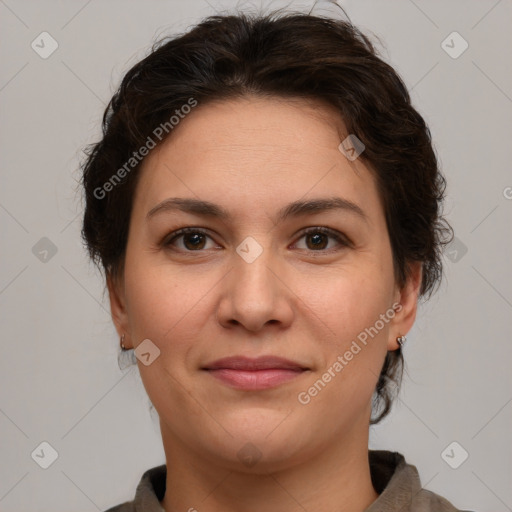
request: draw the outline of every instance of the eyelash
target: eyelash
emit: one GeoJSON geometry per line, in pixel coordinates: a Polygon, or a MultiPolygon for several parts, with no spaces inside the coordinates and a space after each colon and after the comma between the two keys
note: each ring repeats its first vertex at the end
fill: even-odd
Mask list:
{"type": "MultiPolygon", "coordinates": [[[[328,236],[336,240],[342,247],[349,247],[353,245],[349,240],[338,232],[329,228],[323,227],[310,227],[303,231],[300,236],[299,239],[311,233],[320,233],[328,236]]],[[[166,238],[163,242],[163,246],[170,247],[175,240],[184,235],[189,234],[201,234],[207,236],[208,238],[212,238],[207,231],[200,228],[187,227],[178,230],[171,234],[171,238],[166,238]]],[[[334,249],[322,249],[318,250],[309,250],[310,252],[317,253],[331,253],[334,249]]],[[[199,252],[203,252],[202,248],[197,250],[185,250],[184,252],[190,253],[199,252]]]]}

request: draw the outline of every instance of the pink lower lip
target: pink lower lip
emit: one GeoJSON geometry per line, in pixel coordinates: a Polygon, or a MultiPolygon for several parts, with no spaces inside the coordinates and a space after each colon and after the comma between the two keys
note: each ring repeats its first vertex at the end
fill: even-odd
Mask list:
{"type": "Polygon", "coordinates": [[[208,370],[211,375],[229,385],[240,389],[251,390],[260,390],[274,387],[294,379],[302,374],[303,370],[294,370],[288,369],[276,368],[274,369],[250,370],[220,369],[208,370]]]}

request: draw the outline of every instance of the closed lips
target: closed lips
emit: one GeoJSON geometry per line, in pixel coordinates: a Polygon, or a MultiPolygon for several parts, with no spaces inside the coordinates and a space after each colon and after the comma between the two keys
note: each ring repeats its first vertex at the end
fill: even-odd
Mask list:
{"type": "Polygon", "coordinates": [[[271,370],[273,369],[301,371],[310,369],[296,362],[282,358],[273,356],[268,356],[252,359],[250,358],[237,356],[220,359],[204,367],[205,370],[217,370],[226,369],[242,371],[250,371],[271,370]]]}
{"type": "Polygon", "coordinates": [[[203,368],[206,372],[224,385],[245,392],[255,392],[278,387],[292,381],[299,376],[304,374],[309,369],[303,365],[293,361],[273,356],[264,356],[257,358],[249,358],[241,356],[235,356],[218,360],[210,364],[203,368]]]}

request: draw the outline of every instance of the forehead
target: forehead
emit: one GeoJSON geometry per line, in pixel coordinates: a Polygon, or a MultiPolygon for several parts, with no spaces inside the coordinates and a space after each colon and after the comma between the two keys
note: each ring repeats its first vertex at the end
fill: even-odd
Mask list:
{"type": "Polygon", "coordinates": [[[338,148],[342,139],[348,135],[339,113],[321,103],[299,99],[257,98],[251,97],[200,104],[176,126],[169,137],[146,157],[142,165],[140,181],[136,193],[134,208],[150,209],[168,197],[184,196],[192,197],[230,206],[242,216],[247,215],[257,207],[262,206],[268,211],[279,209],[284,204],[301,198],[340,195],[354,202],[375,203],[375,208],[380,208],[373,175],[360,158],[350,162],[338,148]]]}

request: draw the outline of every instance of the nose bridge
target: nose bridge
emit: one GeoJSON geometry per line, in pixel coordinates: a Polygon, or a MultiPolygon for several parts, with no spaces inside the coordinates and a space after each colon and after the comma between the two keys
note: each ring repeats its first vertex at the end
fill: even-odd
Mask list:
{"type": "Polygon", "coordinates": [[[247,237],[236,247],[236,251],[233,255],[233,268],[228,283],[228,287],[219,308],[219,319],[222,323],[241,324],[248,330],[257,330],[266,324],[275,322],[286,323],[291,319],[291,309],[286,298],[286,289],[280,281],[277,270],[279,266],[276,255],[272,251],[269,234],[264,244],[252,237],[247,237]]]}
{"type": "Polygon", "coordinates": [[[236,247],[236,255],[234,255],[234,282],[237,287],[237,291],[243,293],[245,287],[247,292],[251,294],[255,299],[269,301],[273,301],[273,295],[277,289],[274,282],[276,278],[273,272],[269,270],[275,263],[275,258],[272,252],[271,244],[267,241],[271,238],[267,237],[266,242],[263,242],[263,236],[258,237],[262,244],[252,236],[248,236],[236,247]]]}

